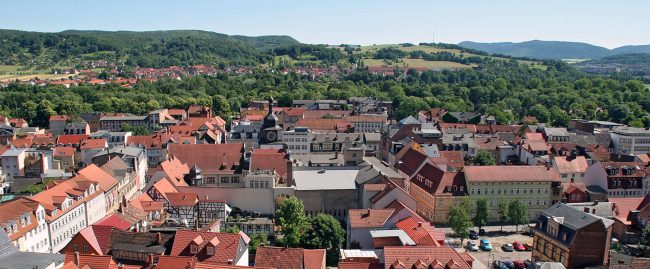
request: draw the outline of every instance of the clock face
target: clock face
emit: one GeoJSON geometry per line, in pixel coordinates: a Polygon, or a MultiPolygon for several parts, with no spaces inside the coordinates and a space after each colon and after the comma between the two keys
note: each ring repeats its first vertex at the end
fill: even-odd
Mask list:
{"type": "Polygon", "coordinates": [[[277,134],[274,132],[268,132],[266,136],[267,140],[270,141],[275,141],[277,137],[277,134]]]}

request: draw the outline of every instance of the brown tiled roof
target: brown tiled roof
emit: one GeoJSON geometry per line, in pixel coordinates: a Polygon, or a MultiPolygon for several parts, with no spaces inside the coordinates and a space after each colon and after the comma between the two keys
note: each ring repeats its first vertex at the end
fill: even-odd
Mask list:
{"type": "Polygon", "coordinates": [[[236,261],[240,245],[241,234],[218,233],[201,231],[179,230],[176,233],[170,255],[173,256],[195,256],[199,262],[227,265],[229,260],[236,261]],[[199,239],[198,252],[197,254],[190,253],[190,244],[193,242],[198,242],[194,239],[199,239]],[[216,244],[214,251],[215,255],[207,255],[205,247],[209,244],[216,244]],[[217,240],[212,239],[217,238],[217,240]]]}
{"type": "Polygon", "coordinates": [[[464,160],[462,156],[462,152],[458,151],[440,151],[441,158],[442,157],[447,159],[447,166],[453,167],[457,169],[457,170],[463,167],[464,167],[464,160]]]}
{"type": "Polygon", "coordinates": [[[10,230],[12,229],[4,225],[13,221],[17,227],[17,232],[12,232],[9,236],[10,240],[14,241],[21,237],[25,234],[38,227],[38,221],[34,214],[35,208],[29,205],[36,203],[28,198],[17,198],[0,204],[0,227],[10,230]],[[23,226],[21,219],[24,215],[29,217],[29,223],[23,226]]]}
{"type": "Polygon", "coordinates": [[[379,263],[358,262],[339,262],[338,264],[338,268],[341,269],[382,269],[384,268],[383,264],[379,263]]]}
{"type": "Polygon", "coordinates": [[[440,123],[440,127],[441,127],[443,133],[445,133],[445,130],[448,129],[465,129],[469,132],[472,133],[476,133],[477,131],[476,125],[472,124],[452,123],[440,123]]]}
{"type": "Polygon", "coordinates": [[[299,248],[293,248],[271,247],[262,246],[257,249],[255,261],[255,266],[268,267],[273,267],[285,269],[318,269],[323,268],[323,264],[325,257],[325,250],[323,249],[307,250],[299,248]]]}
{"type": "Polygon", "coordinates": [[[119,269],[117,262],[110,256],[106,255],[95,255],[76,253],[65,253],[64,263],[68,268],[97,269],[119,269]],[[69,263],[77,267],[70,267],[69,263]]]}
{"type": "Polygon", "coordinates": [[[72,157],[76,153],[76,149],[72,147],[55,147],[53,148],[54,154],[53,152],[54,157],[61,156],[67,156],[72,157]]]}
{"type": "Polygon", "coordinates": [[[386,246],[384,249],[384,269],[405,268],[420,268],[416,266],[424,266],[424,268],[449,268],[470,269],[473,267],[465,260],[466,256],[460,255],[457,251],[450,247],[444,246],[430,247],[432,246],[421,247],[423,246],[407,247],[401,246],[397,247],[393,246],[386,246]]]}
{"type": "Polygon", "coordinates": [[[463,169],[466,178],[468,182],[526,182],[549,181],[559,181],[559,177],[556,171],[553,169],[542,166],[467,166],[463,169]]]}
{"type": "Polygon", "coordinates": [[[577,190],[582,191],[580,192],[585,193],[587,189],[586,190],[586,186],[584,182],[569,182],[565,183],[562,183],[563,191],[563,193],[569,194],[572,193],[577,190]]]}
{"type": "Polygon", "coordinates": [[[189,193],[181,192],[183,193],[169,192],[171,193],[166,193],[166,197],[171,207],[188,207],[196,205],[198,201],[198,195],[195,193],[189,193]]]}
{"type": "Polygon", "coordinates": [[[325,131],[323,130],[331,131],[335,131],[339,130],[341,126],[345,125],[346,126],[351,125],[347,120],[338,118],[332,119],[322,119],[304,118],[295,123],[295,127],[304,127],[308,128],[313,131],[325,131]]]}
{"type": "Polygon", "coordinates": [[[447,195],[458,196],[463,196],[467,194],[467,190],[464,178],[464,174],[461,172],[451,172],[443,171],[433,164],[425,163],[411,179],[411,183],[423,189],[432,195],[437,196],[447,195]],[[461,192],[461,186],[463,190],[461,192]]]}
{"type": "Polygon", "coordinates": [[[349,209],[349,222],[351,228],[382,228],[388,220],[392,215],[395,210],[393,209],[349,209]]]}
{"type": "Polygon", "coordinates": [[[563,156],[555,156],[554,161],[559,173],[584,173],[589,166],[584,156],[578,156],[573,159],[569,160],[563,156]]]}
{"type": "Polygon", "coordinates": [[[427,158],[426,154],[425,154],[416,148],[410,147],[412,148],[407,149],[405,154],[399,159],[396,159],[397,163],[395,167],[403,172],[407,175],[410,176],[417,171],[420,166],[427,158]]]}
{"type": "Polygon", "coordinates": [[[250,165],[250,171],[254,172],[260,170],[271,170],[275,172],[280,178],[285,179],[289,176],[288,174],[287,163],[290,162],[288,154],[281,149],[254,149],[251,156],[250,165]]]}

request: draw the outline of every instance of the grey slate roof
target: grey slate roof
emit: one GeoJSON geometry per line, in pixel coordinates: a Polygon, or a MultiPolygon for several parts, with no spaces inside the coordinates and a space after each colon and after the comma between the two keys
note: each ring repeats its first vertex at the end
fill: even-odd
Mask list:
{"type": "Polygon", "coordinates": [[[399,121],[399,122],[401,125],[412,124],[420,124],[420,123],[416,118],[412,116],[409,116],[405,118],[399,121]]]}
{"type": "Polygon", "coordinates": [[[559,202],[545,210],[541,211],[541,215],[549,217],[563,217],[564,219],[562,224],[566,226],[575,230],[578,230],[593,223],[598,221],[602,221],[605,225],[605,227],[611,226],[614,222],[614,221],[583,212],[583,211],[559,202]]]}
{"type": "Polygon", "coordinates": [[[55,268],[57,268],[63,264],[65,255],[61,254],[57,254],[28,252],[21,252],[12,244],[4,229],[0,229],[0,269],[34,269],[49,268],[53,263],[55,268]]]}

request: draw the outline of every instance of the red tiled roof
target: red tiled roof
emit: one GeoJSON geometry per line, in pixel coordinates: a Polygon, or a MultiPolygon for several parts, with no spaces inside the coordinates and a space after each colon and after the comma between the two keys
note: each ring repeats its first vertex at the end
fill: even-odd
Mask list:
{"type": "Polygon", "coordinates": [[[549,149],[549,147],[545,140],[532,140],[528,139],[523,141],[525,143],[523,147],[528,150],[533,151],[548,151],[549,149]]]}
{"type": "Polygon", "coordinates": [[[92,225],[97,226],[104,226],[113,227],[124,231],[128,231],[132,224],[127,220],[114,213],[111,213],[111,214],[99,220],[92,225]]]}
{"type": "Polygon", "coordinates": [[[411,183],[421,188],[432,195],[437,196],[462,196],[466,194],[467,190],[464,175],[462,172],[451,172],[443,171],[434,165],[426,162],[420,169],[411,179],[411,183]]]}
{"type": "Polygon", "coordinates": [[[17,148],[29,148],[32,146],[33,140],[33,136],[28,136],[21,138],[17,138],[12,141],[11,140],[11,145],[17,148]]]}
{"type": "Polygon", "coordinates": [[[465,129],[469,132],[472,133],[476,133],[477,131],[476,125],[472,124],[454,123],[440,123],[440,129],[441,127],[443,133],[445,133],[445,129],[465,129]]]}
{"type": "Polygon", "coordinates": [[[79,145],[83,142],[82,141],[90,138],[89,135],[85,135],[81,134],[74,135],[70,134],[72,135],[60,135],[57,139],[57,144],[62,145],[72,144],[75,145],[79,145]]]}
{"type": "Polygon", "coordinates": [[[349,223],[351,228],[382,228],[388,220],[393,214],[395,210],[393,209],[349,209],[349,223]]]}
{"type": "Polygon", "coordinates": [[[64,264],[70,268],[76,268],[74,267],[70,267],[69,263],[78,266],[77,268],[100,269],[119,269],[118,265],[115,261],[111,256],[101,255],[95,255],[76,253],[65,253],[64,264]]]}
{"type": "Polygon", "coordinates": [[[441,158],[442,157],[447,159],[447,166],[453,167],[457,169],[457,170],[463,167],[464,167],[464,160],[462,156],[462,152],[458,151],[440,151],[441,158]]]}
{"type": "Polygon", "coordinates": [[[347,120],[338,118],[333,119],[311,118],[305,118],[298,120],[295,125],[297,127],[305,127],[311,130],[316,131],[316,130],[323,131],[323,130],[336,131],[351,124],[347,120]]]}
{"type": "Polygon", "coordinates": [[[97,182],[104,191],[108,191],[118,184],[118,181],[109,174],[94,164],[88,166],[78,171],[80,177],[84,177],[93,182],[97,182]]]}
{"type": "Polygon", "coordinates": [[[338,268],[341,269],[382,269],[384,268],[383,264],[378,263],[358,262],[339,262],[338,264],[338,268]]]}
{"type": "Polygon", "coordinates": [[[128,136],[126,145],[137,145],[142,146],[146,149],[161,149],[169,143],[183,143],[196,144],[196,138],[192,136],[190,131],[185,137],[180,133],[174,133],[170,134],[164,133],[155,133],[151,135],[133,136],[128,136]]]}
{"type": "Polygon", "coordinates": [[[352,111],[342,110],[305,110],[303,114],[304,119],[322,119],[323,117],[327,115],[331,115],[337,118],[339,118],[350,115],[352,111]]]}
{"type": "Polygon", "coordinates": [[[400,247],[390,246],[386,246],[384,249],[384,269],[399,268],[420,268],[416,266],[424,266],[424,268],[448,268],[471,269],[472,267],[466,260],[467,257],[460,255],[457,251],[450,247],[444,246],[439,246],[435,247],[429,246],[424,247],[420,246],[410,247],[398,246],[400,247]]]}
{"type": "Polygon", "coordinates": [[[64,115],[52,115],[51,117],[50,115],[49,121],[66,121],[70,118],[68,116],[64,115]]]}
{"type": "Polygon", "coordinates": [[[406,232],[413,241],[419,246],[437,246],[444,245],[445,235],[443,230],[438,230],[436,229],[428,223],[417,221],[414,217],[409,217],[395,224],[396,227],[406,232]]]}
{"type": "Polygon", "coordinates": [[[325,259],[325,250],[323,249],[307,250],[299,248],[293,248],[271,247],[261,246],[263,247],[258,247],[256,254],[255,263],[256,266],[269,267],[273,267],[285,269],[318,269],[323,268],[323,264],[325,259]]]}
{"type": "Polygon", "coordinates": [[[83,141],[80,147],[80,149],[94,149],[107,148],[108,146],[108,144],[106,140],[102,138],[98,138],[100,139],[88,139],[83,141]]]}
{"type": "Polygon", "coordinates": [[[168,146],[168,154],[177,158],[183,163],[187,164],[189,168],[196,165],[205,173],[209,173],[215,171],[232,170],[237,169],[243,156],[243,144],[239,143],[234,143],[232,144],[173,144],[168,146]],[[202,154],[196,154],[200,152],[202,154]]]}
{"type": "Polygon", "coordinates": [[[584,182],[569,182],[565,183],[562,183],[563,191],[563,193],[570,194],[578,190],[583,193],[586,193],[586,186],[584,182]]]}
{"type": "Polygon", "coordinates": [[[167,179],[166,178],[162,178],[157,182],[153,185],[153,188],[161,194],[166,199],[168,199],[167,196],[168,193],[173,193],[178,192],[177,188],[167,179]]]}
{"type": "Polygon", "coordinates": [[[237,262],[237,256],[240,245],[241,234],[218,233],[184,230],[177,230],[170,255],[173,256],[195,256],[198,261],[216,264],[228,265],[228,260],[237,262]],[[211,256],[207,255],[205,247],[214,237],[218,237],[218,243],[214,250],[215,255],[211,256]],[[190,254],[190,243],[196,238],[201,238],[201,243],[198,247],[198,254],[190,254]]]}
{"type": "Polygon", "coordinates": [[[542,166],[466,166],[463,170],[468,182],[525,182],[548,181],[560,181],[559,176],[555,170],[542,166]]]}
{"type": "Polygon", "coordinates": [[[170,193],[166,193],[166,197],[171,207],[188,207],[196,205],[198,201],[198,195],[195,193],[188,193],[182,192],[183,193],[172,192],[168,192],[170,193]]]}
{"type": "Polygon", "coordinates": [[[414,172],[415,173],[422,163],[424,161],[427,159],[427,155],[423,152],[420,146],[416,142],[412,147],[406,149],[402,149],[406,151],[400,159],[396,158],[397,164],[395,165],[397,169],[403,172],[410,177],[414,172]]]}
{"type": "Polygon", "coordinates": [[[281,149],[254,149],[251,156],[250,165],[250,171],[266,170],[270,170],[274,171],[280,178],[285,179],[289,176],[288,174],[287,163],[290,162],[288,154],[281,149]]]}
{"type": "Polygon", "coordinates": [[[628,218],[629,213],[633,210],[637,210],[641,204],[644,199],[643,197],[625,198],[614,198],[610,197],[609,202],[613,203],[613,214],[615,218],[621,222],[626,225],[631,225],[631,219],[628,218]]]}
{"type": "Polygon", "coordinates": [[[525,133],[524,135],[527,140],[544,140],[542,133],[525,133]]]}

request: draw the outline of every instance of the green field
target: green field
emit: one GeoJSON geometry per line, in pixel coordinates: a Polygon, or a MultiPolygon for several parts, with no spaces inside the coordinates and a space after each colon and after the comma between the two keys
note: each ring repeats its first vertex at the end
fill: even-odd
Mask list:
{"type": "Polygon", "coordinates": [[[398,62],[386,61],[382,59],[364,59],[364,64],[369,67],[390,66],[394,66],[408,68],[418,68],[441,69],[469,68],[470,68],[476,65],[467,65],[459,63],[446,61],[428,61],[421,59],[417,59],[403,58],[398,62]]]}
{"type": "Polygon", "coordinates": [[[11,80],[29,80],[36,77],[40,79],[56,79],[68,77],[69,75],[59,75],[52,74],[52,69],[68,69],[72,66],[55,66],[51,68],[44,69],[26,68],[25,66],[13,65],[0,65],[0,80],[4,81],[11,80]]]}
{"type": "Polygon", "coordinates": [[[650,89],[650,84],[645,84],[646,88],[649,89],[650,89]]]}
{"type": "MultiPolygon", "coordinates": [[[[460,57],[471,57],[473,56],[487,58],[491,58],[496,60],[500,60],[509,61],[510,59],[506,58],[491,56],[487,56],[477,55],[469,53],[464,53],[457,49],[450,49],[440,48],[428,46],[403,46],[395,44],[381,44],[379,45],[362,46],[360,51],[356,53],[362,54],[366,53],[370,54],[375,52],[382,48],[395,47],[399,48],[403,51],[408,52],[420,50],[429,53],[448,52],[460,57]]],[[[533,66],[537,66],[534,68],[546,69],[546,66],[541,66],[541,63],[531,61],[519,60],[517,61],[521,63],[526,64],[533,66]]],[[[370,57],[370,55],[365,55],[363,56],[370,57]]]]}

